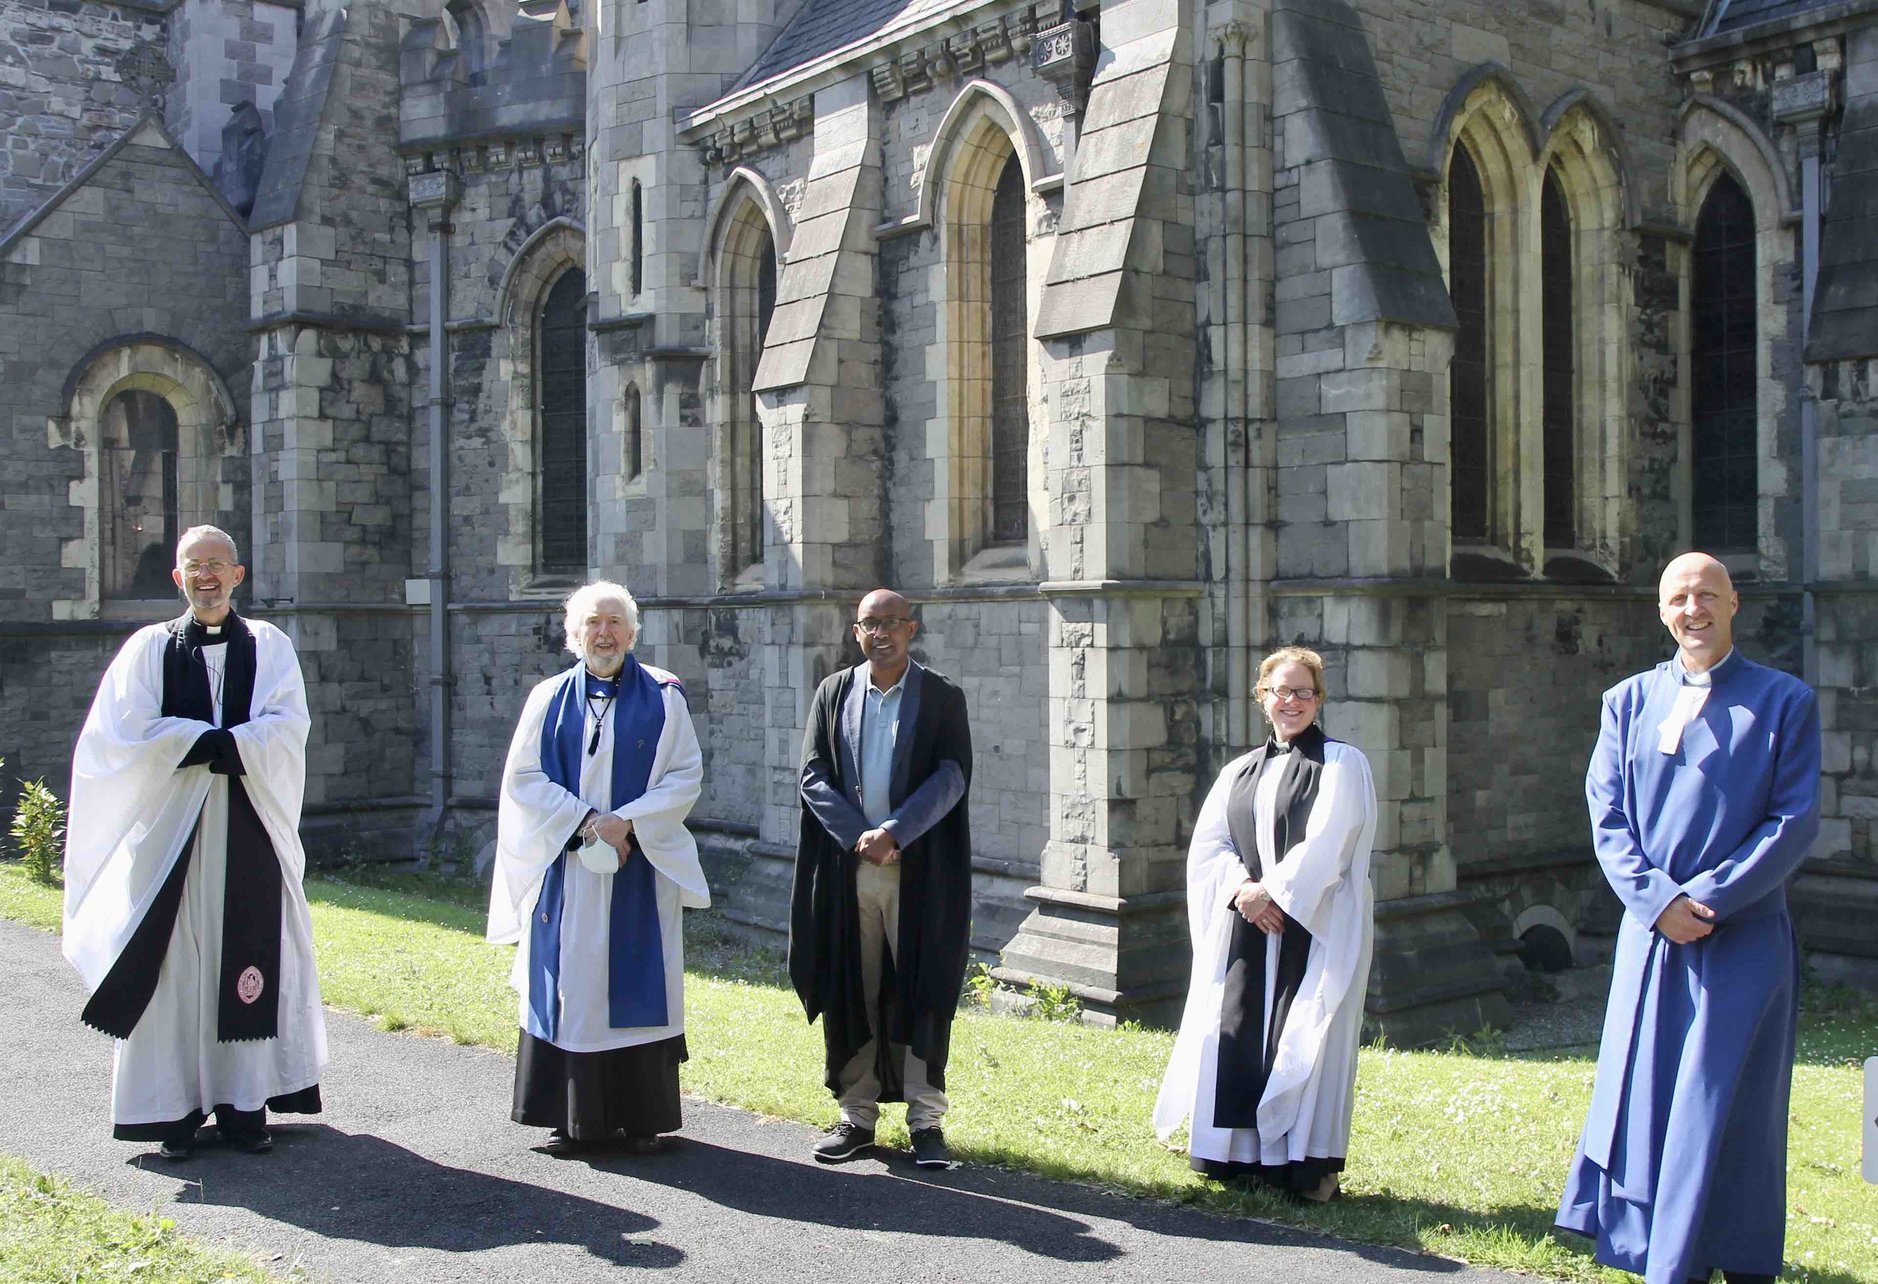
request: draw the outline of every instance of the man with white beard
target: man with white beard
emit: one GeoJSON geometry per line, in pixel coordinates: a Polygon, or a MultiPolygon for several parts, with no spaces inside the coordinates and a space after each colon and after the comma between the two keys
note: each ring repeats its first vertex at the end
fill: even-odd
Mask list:
{"type": "Polygon", "coordinates": [[[677,1067],[684,1059],[682,909],[710,904],[695,842],[683,823],[701,790],[702,757],[679,679],[630,655],[638,634],[638,607],[624,586],[601,580],[577,590],[566,602],[564,627],[576,665],[537,684],[525,702],[503,774],[488,939],[520,946],[511,979],[520,999],[520,1034],[512,1111],[515,1122],[552,1130],[543,1150],[561,1155],[618,1144],[639,1155],[653,1153],[681,1123],[677,1067]]]}

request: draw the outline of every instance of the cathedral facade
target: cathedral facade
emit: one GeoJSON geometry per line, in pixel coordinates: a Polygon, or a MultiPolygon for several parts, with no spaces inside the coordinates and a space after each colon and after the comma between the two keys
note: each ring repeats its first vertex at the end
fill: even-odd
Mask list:
{"type": "Polygon", "coordinates": [[[857,657],[846,628],[860,594],[883,583],[907,593],[923,623],[915,654],[965,687],[973,719],[974,946],[1008,984],[1066,984],[1095,1020],[1170,1017],[1187,979],[1184,854],[1199,799],[1221,765],[1264,734],[1252,687],[1264,651],[1301,642],[1328,659],[1327,729],[1369,755],[1379,791],[1372,1019],[1400,1043],[1500,1022],[1523,974],[1601,960],[1618,913],[1591,855],[1581,786],[1603,688],[1667,654],[1653,599],[1660,565],[1689,546],[1723,556],[1742,591],[1739,645],[1818,689],[1825,732],[1822,838],[1793,895],[1813,964],[1827,976],[1878,978],[1878,702],[1878,0],[523,0],[0,0],[0,536],[0,748],[9,772],[61,783],[95,675],[134,626],[176,612],[166,568],[177,531],[208,520],[234,531],[251,571],[245,608],[293,634],[313,703],[306,836],[316,855],[471,857],[488,842],[505,743],[527,687],[563,664],[557,602],[590,575],[621,580],[642,604],[641,654],[684,679],[708,761],[695,823],[728,915],[755,933],[785,930],[801,737],[816,682],[857,657]]]}

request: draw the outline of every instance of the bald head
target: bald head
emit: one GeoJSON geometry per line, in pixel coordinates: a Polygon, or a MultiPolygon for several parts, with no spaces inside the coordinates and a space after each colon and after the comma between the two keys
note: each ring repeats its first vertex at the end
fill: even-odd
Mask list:
{"type": "Polygon", "coordinates": [[[1659,583],[1659,617],[1677,642],[1682,662],[1689,671],[1700,673],[1726,657],[1732,649],[1732,621],[1740,604],[1727,568],[1717,559],[1705,553],[1689,552],[1674,558],[1665,569],[1659,583]]]}
{"type": "Polygon", "coordinates": [[[910,644],[919,626],[911,617],[911,604],[904,596],[890,589],[880,588],[866,594],[857,608],[854,635],[870,666],[874,682],[881,690],[887,690],[905,673],[909,660],[910,644]]]}
{"type": "Polygon", "coordinates": [[[885,588],[877,588],[863,598],[857,610],[857,620],[870,617],[909,616],[911,609],[910,603],[904,596],[893,590],[885,588]]]}
{"type": "Polygon", "coordinates": [[[1733,591],[1732,579],[1725,565],[1713,556],[1699,551],[1692,551],[1677,556],[1666,567],[1659,582],[1659,598],[1662,586],[1692,575],[1703,577],[1719,577],[1720,584],[1729,592],[1733,591]]]}

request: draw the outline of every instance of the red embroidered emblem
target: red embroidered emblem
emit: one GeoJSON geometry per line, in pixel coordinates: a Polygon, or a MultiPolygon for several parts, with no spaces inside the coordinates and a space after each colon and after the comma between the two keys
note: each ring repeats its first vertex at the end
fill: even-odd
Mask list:
{"type": "Polygon", "coordinates": [[[242,972],[237,982],[237,995],[244,1004],[252,1004],[262,995],[265,982],[261,973],[255,966],[250,966],[242,972]]]}

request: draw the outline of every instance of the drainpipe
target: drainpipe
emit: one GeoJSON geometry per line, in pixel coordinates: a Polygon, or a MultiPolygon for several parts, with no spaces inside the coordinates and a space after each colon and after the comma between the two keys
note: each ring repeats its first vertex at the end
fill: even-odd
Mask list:
{"type": "Polygon", "coordinates": [[[1802,624],[1802,676],[1810,686],[1818,683],[1815,583],[1818,571],[1819,529],[1817,474],[1817,402],[1806,374],[1804,355],[1810,332],[1818,267],[1821,214],[1819,207],[1819,130],[1817,121],[1801,131],[1802,161],[1802,273],[1803,297],[1801,395],[1802,624]]]}
{"type": "Polygon", "coordinates": [[[429,227],[429,379],[428,384],[429,562],[423,582],[429,615],[429,700],[431,755],[429,805],[426,820],[426,853],[443,834],[451,789],[452,767],[450,714],[451,664],[448,613],[449,591],[448,506],[450,491],[448,462],[449,346],[447,330],[449,210],[457,196],[455,177],[449,170],[415,175],[410,180],[410,201],[429,227]]]}

